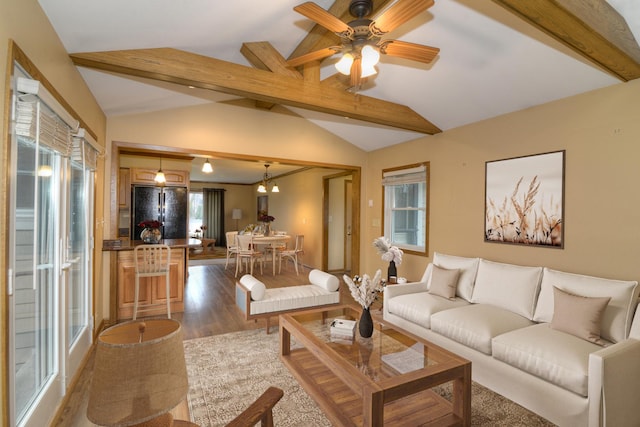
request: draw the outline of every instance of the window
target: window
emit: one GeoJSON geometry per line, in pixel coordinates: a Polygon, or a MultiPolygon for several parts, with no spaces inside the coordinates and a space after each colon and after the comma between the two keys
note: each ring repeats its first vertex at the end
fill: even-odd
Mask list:
{"type": "Polygon", "coordinates": [[[189,194],[189,218],[188,229],[190,233],[194,233],[202,227],[203,223],[203,193],[200,191],[190,191],[189,194]]]}
{"type": "Polygon", "coordinates": [[[412,165],[397,168],[383,170],[384,235],[395,245],[407,252],[426,255],[428,251],[428,188],[429,162],[412,165]]]}

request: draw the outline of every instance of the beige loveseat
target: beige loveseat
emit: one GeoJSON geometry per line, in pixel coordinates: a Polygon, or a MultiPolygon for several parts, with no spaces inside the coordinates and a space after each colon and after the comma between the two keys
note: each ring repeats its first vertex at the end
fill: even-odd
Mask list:
{"type": "Polygon", "coordinates": [[[244,275],[236,283],[236,304],[244,314],[246,320],[266,318],[266,332],[269,333],[270,323],[270,318],[281,314],[306,309],[340,304],[339,282],[338,277],[314,268],[309,274],[309,284],[295,286],[272,288],[267,289],[265,285],[256,278],[248,274],[244,275]]]}
{"type": "Polygon", "coordinates": [[[435,253],[420,282],[386,286],[384,294],[384,320],[442,346],[472,361],[472,379],[560,426],[640,426],[640,411],[637,400],[640,395],[640,340],[639,287],[637,281],[620,281],[567,273],[541,267],[528,267],[435,253]]]}

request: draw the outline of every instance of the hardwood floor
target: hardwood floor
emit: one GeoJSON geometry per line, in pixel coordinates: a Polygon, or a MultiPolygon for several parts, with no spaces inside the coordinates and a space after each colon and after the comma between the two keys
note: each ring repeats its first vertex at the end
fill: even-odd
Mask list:
{"type": "MultiPolygon", "coordinates": [[[[240,311],[235,305],[235,265],[230,265],[226,271],[223,264],[189,266],[189,273],[185,290],[185,312],[175,313],[171,316],[180,321],[183,328],[183,338],[186,340],[200,337],[265,327],[265,320],[246,322],[240,311]]],[[[91,355],[64,409],[53,425],[64,427],[73,427],[94,426],[85,417],[93,360],[91,355]]],[[[309,269],[305,268],[296,276],[292,263],[283,264],[282,274],[272,276],[270,264],[265,263],[264,275],[257,273],[256,277],[264,283],[267,288],[293,286],[308,283],[309,269]]],[[[337,274],[341,283],[341,298],[343,302],[352,300],[347,287],[342,280],[342,274],[337,274]]],[[[187,419],[186,408],[180,408],[174,413],[178,419],[187,419]]],[[[271,325],[277,324],[277,318],[272,318],[271,325]]]]}

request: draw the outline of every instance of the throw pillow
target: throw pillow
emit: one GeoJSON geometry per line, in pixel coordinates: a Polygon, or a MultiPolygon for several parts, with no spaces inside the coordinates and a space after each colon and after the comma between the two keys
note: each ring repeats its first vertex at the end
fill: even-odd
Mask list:
{"type": "Polygon", "coordinates": [[[430,288],[428,292],[432,294],[453,300],[455,299],[458,280],[460,273],[460,269],[446,269],[433,264],[430,288]]]}
{"type": "Polygon", "coordinates": [[[586,297],[572,294],[564,291],[554,286],[554,311],[551,323],[551,328],[568,333],[599,345],[605,344],[600,336],[602,317],[611,297],[586,297]]]}
{"type": "Polygon", "coordinates": [[[266,290],[266,286],[260,281],[254,277],[248,274],[246,274],[241,277],[240,282],[243,285],[250,291],[251,300],[258,301],[264,298],[266,290]]]}

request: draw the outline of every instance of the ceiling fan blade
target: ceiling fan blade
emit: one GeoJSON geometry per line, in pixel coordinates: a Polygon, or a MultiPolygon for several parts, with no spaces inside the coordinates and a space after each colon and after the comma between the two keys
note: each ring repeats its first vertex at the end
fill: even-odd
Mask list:
{"type": "Polygon", "coordinates": [[[377,36],[380,36],[389,32],[406,22],[425,10],[434,5],[434,0],[399,0],[385,11],[370,24],[370,31],[377,36]]]}
{"type": "Polygon", "coordinates": [[[295,7],[294,10],[299,13],[342,37],[350,37],[354,30],[348,25],[324,9],[312,2],[306,2],[295,7]]]}
{"type": "Polygon", "coordinates": [[[351,88],[360,88],[362,81],[361,72],[362,70],[361,57],[355,57],[350,70],[350,84],[351,88]]]}
{"type": "Polygon", "coordinates": [[[381,53],[424,63],[430,63],[438,54],[440,50],[439,48],[413,43],[394,40],[386,40],[378,45],[381,53]]]}
{"type": "Polygon", "coordinates": [[[334,54],[341,49],[339,47],[330,47],[326,48],[293,58],[287,61],[288,65],[294,68],[312,61],[320,60],[330,56],[334,54]]]}

